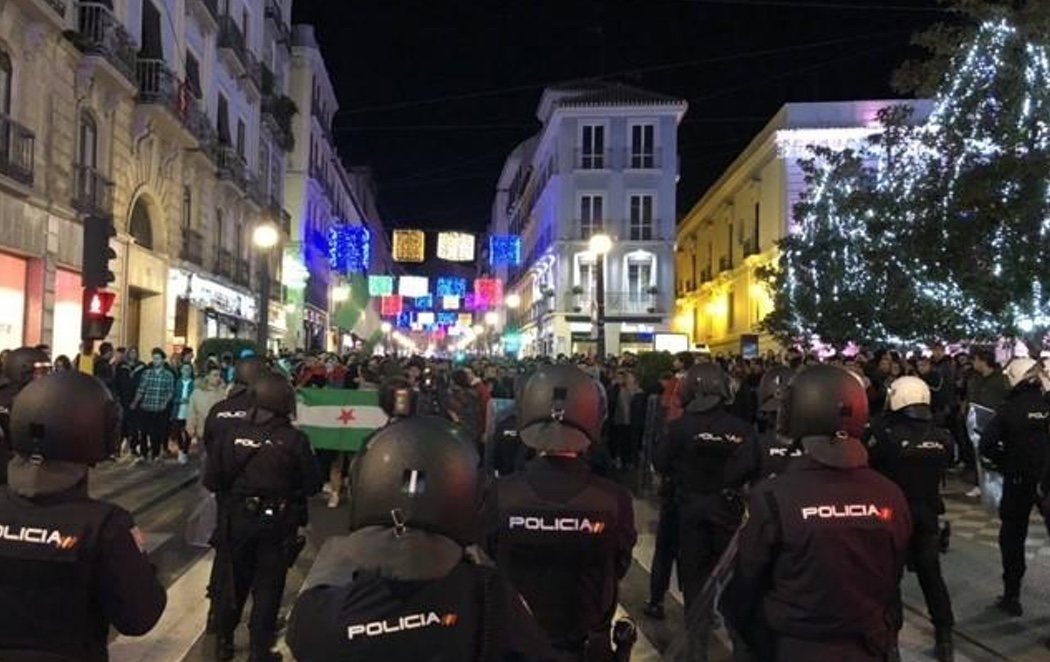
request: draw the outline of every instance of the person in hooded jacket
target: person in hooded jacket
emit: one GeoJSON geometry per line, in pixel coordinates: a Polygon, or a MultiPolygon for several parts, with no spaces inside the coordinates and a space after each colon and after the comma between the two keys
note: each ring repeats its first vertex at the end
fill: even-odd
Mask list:
{"type": "MultiPolygon", "coordinates": [[[[1014,617],[1024,614],[1019,595],[1026,568],[1025,546],[1032,509],[1039,503],[1040,485],[1050,458],[1050,404],[1042,393],[1042,369],[1038,362],[1029,358],[1015,358],[1004,369],[1011,391],[982,432],[979,447],[980,455],[995,465],[1003,476],[1003,490],[999,508],[1000,523],[999,542],[1003,568],[1004,593],[995,603],[1001,610],[1014,617]]],[[[1043,512],[1044,521],[1050,532],[1050,513],[1043,512]]]]}
{"type": "Polygon", "coordinates": [[[887,393],[888,411],[876,417],[871,426],[867,444],[871,467],[884,474],[899,486],[907,499],[914,527],[909,549],[910,563],[918,578],[935,631],[934,655],[939,662],[950,662],[954,659],[952,635],[954,620],[950,597],[940,569],[941,540],[938,516],[945,511],[939,488],[954,455],[952,436],[948,431],[935,425],[930,407],[931,393],[923,380],[913,376],[906,376],[889,383],[887,393]]]}
{"type": "Polygon", "coordinates": [[[803,448],[805,454],[789,463],[785,472],[754,486],[748,497],[749,519],[742,529],[732,579],[722,594],[721,607],[729,627],[763,660],[861,662],[890,662],[898,659],[897,636],[903,619],[898,588],[911,532],[911,520],[906,499],[898,486],[867,466],[867,453],[860,439],[868,419],[868,400],[864,385],[856,376],[838,367],[820,364],[806,367],[793,377],[785,393],[778,422],[781,432],[803,448]]]}
{"type": "Polygon", "coordinates": [[[472,550],[479,539],[479,513],[483,481],[475,448],[452,434],[447,421],[431,417],[401,418],[378,431],[355,463],[351,491],[350,535],[329,539],[321,549],[294,606],[285,639],[299,662],[370,662],[374,660],[416,660],[426,662],[558,661],[523,600],[497,569],[472,550]]]}
{"type": "Polygon", "coordinates": [[[22,347],[9,352],[5,358],[0,376],[0,486],[7,483],[8,462],[11,458],[10,445],[10,411],[16,397],[34,378],[48,374],[51,370],[51,363],[46,353],[39,349],[31,347],[22,347]]]}
{"type": "Polygon", "coordinates": [[[276,624],[288,567],[294,559],[291,550],[299,543],[296,538],[299,526],[306,524],[306,514],[300,506],[304,499],[320,491],[322,483],[321,474],[308,439],[289,421],[295,410],[295,391],[284,376],[270,372],[256,376],[248,390],[249,406],[248,415],[214,442],[205,470],[204,485],[216,494],[223,505],[218,526],[215,564],[223,569],[222,579],[213,588],[216,592],[218,637],[216,643],[216,657],[221,660],[233,659],[234,651],[233,634],[249,594],[253,602],[250,624],[250,661],[270,662],[281,658],[271,650],[276,641],[276,624]]]}
{"type": "Polygon", "coordinates": [[[0,660],[7,662],[103,662],[108,659],[107,647],[110,627],[127,636],[142,636],[154,627],[166,607],[166,593],[145,553],[144,540],[129,513],[119,506],[88,497],[88,467],[112,457],[120,440],[120,408],[106,387],[96,378],[77,372],[49,375],[27,385],[14,401],[11,414],[11,442],[16,455],[10,464],[9,485],[0,491],[0,522],[4,523],[4,535],[0,537],[0,607],[5,615],[0,621],[0,660]]]}
{"type": "Polygon", "coordinates": [[[679,521],[678,570],[683,584],[686,609],[690,607],[739,526],[743,515],[742,488],[757,477],[759,456],[755,432],[751,425],[732,415],[725,409],[731,402],[729,379],[723,369],[716,363],[702,363],[691,368],[684,381],[681,393],[684,415],[670,424],[666,440],[658,445],[654,453],[654,466],[660,473],[673,475],[679,498],[679,521]]]}

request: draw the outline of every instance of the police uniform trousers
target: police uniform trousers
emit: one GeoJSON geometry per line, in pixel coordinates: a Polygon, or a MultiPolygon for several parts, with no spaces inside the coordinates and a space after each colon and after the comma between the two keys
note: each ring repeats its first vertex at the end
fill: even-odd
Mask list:
{"type": "Polygon", "coordinates": [[[705,582],[730,542],[742,519],[743,506],[739,496],[728,496],[720,492],[712,493],[683,495],[679,504],[679,539],[677,559],[678,568],[687,610],[701,591],[705,582]]]}
{"type": "Polygon", "coordinates": [[[909,504],[913,522],[913,534],[909,544],[909,559],[915,572],[927,604],[932,623],[938,629],[949,629],[955,624],[949,594],[943,578],[940,565],[940,539],[938,521],[939,504],[911,500],[909,504]]]}
{"type": "Polygon", "coordinates": [[[679,510],[677,498],[672,487],[666,487],[667,493],[661,494],[660,509],[650,576],[650,598],[653,603],[661,603],[669,588],[674,564],[678,549],[679,510]]]}
{"type": "Polygon", "coordinates": [[[231,582],[218,582],[213,588],[219,595],[218,605],[219,633],[228,636],[232,634],[240,620],[247,597],[251,592],[253,603],[249,624],[252,649],[256,652],[268,651],[274,643],[276,621],[284,590],[288,565],[288,552],[287,543],[296,530],[291,508],[287,506],[275,518],[259,513],[259,507],[249,508],[244,498],[231,497],[228,505],[228,533],[218,546],[216,564],[227,562],[231,565],[233,596],[225,595],[231,582]]]}
{"type": "Polygon", "coordinates": [[[804,661],[821,662],[899,662],[900,656],[895,643],[881,651],[882,646],[874,646],[867,642],[858,639],[808,640],[781,636],[776,638],[775,651],[775,662],[800,662],[804,661]]]}
{"type": "MultiPolygon", "coordinates": [[[[1013,598],[1019,597],[1022,580],[1026,570],[1025,543],[1028,533],[1030,513],[1039,501],[1037,493],[1037,479],[1021,475],[1006,475],[1003,482],[1003,492],[999,510],[1001,525],[999,536],[999,544],[1004,572],[1003,577],[1006,597],[1013,598]]],[[[1044,514],[1044,521],[1050,533],[1050,517],[1044,514]]]]}

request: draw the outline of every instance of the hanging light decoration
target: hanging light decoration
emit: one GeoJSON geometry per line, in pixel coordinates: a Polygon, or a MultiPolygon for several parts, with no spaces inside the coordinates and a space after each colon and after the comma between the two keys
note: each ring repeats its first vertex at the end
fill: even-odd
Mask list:
{"type": "Polygon", "coordinates": [[[461,297],[467,294],[467,279],[458,277],[437,277],[435,292],[438,296],[454,296],[461,297]]]}
{"type": "Polygon", "coordinates": [[[461,297],[453,295],[447,295],[442,297],[442,308],[445,310],[458,310],[460,306],[461,297]]]}
{"type": "Polygon", "coordinates": [[[470,313],[459,313],[457,320],[457,325],[465,329],[470,328],[473,324],[473,315],[470,313]]]}
{"type": "Polygon", "coordinates": [[[396,316],[401,314],[403,310],[403,304],[401,296],[395,295],[381,297],[381,316],[396,316]]]}
{"type": "Polygon", "coordinates": [[[332,269],[341,273],[367,273],[370,263],[370,233],[367,228],[360,226],[337,225],[331,228],[328,235],[329,245],[329,261],[332,269]]]}
{"type": "Polygon", "coordinates": [[[432,310],[434,306],[434,300],[432,295],[427,294],[427,295],[414,298],[413,307],[418,311],[432,310]]]}
{"type": "Polygon", "coordinates": [[[474,260],[475,250],[475,238],[473,234],[458,232],[439,232],[438,237],[437,254],[440,259],[455,262],[469,262],[474,260]]]}
{"type": "Polygon", "coordinates": [[[434,326],[436,317],[434,312],[426,311],[424,312],[419,312],[417,315],[417,322],[420,326],[425,327],[434,326]]]}
{"type": "Polygon", "coordinates": [[[393,230],[392,254],[394,260],[400,262],[422,263],[425,259],[425,233],[420,230],[393,230]]]}
{"type": "Polygon", "coordinates": [[[519,266],[522,260],[521,237],[517,235],[492,235],[489,241],[489,257],[491,266],[519,266]]]}
{"type": "Polygon", "coordinates": [[[475,280],[474,286],[475,304],[476,309],[495,307],[501,305],[503,296],[502,280],[496,278],[480,278],[475,280]]]}
{"type": "Polygon", "coordinates": [[[398,293],[402,296],[416,298],[429,295],[429,280],[427,277],[415,276],[400,276],[398,282],[398,293]]]}
{"type": "Polygon", "coordinates": [[[379,275],[368,276],[368,286],[369,296],[377,297],[384,296],[391,296],[394,292],[394,280],[393,276],[379,275]]]}
{"type": "Polygon", "coordinates": [[[437,313],[437,325],[446,327],[455,325],[458,317],[457,313],[444,311],[437,313]]]}

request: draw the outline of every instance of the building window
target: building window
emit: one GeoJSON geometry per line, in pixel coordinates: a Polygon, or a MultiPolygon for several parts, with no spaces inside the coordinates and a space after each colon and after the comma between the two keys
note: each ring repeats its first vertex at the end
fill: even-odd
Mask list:
{"type": "Polygon", "coordinates": [[[574,289],[581,288],[584,299],[588,301],[591,299],[596,287],[597,272],[596,267],[596,257],[588,252],[583,252],[575,254],[574,284],[574,289]]]}
{"type": "Polygon", "coordinates": [[[604,204],[604,198],[602,195],[591,194],[580,196],[580,239],[588,239],[595,233],[600,232],[603,226],[604,204]]]}
{"type": "Polygon", "coordinates": [[[98,164],[97,155],[98,132],[96,123],[89,113],[85,112],[80,113],[79,140],[78,165],[85,168],[96,169],[98,164]]]}
{"type": "Polygon", "coordinates": [[[733,252],[734,230],[732,219],[728,224],[728,239],[726,260],[727,264],[727,269],[731,269],[733,265],[733,252]]]}
{"type": "Polygon", "coordinates": [[[632,194],[629,199],[629,236],[631,240],[640,240],[647,241],[653,239],[653,218],[654,196],[650,194],[632,194]]]}
{"type": "Polygon", "coordinates": [[[234,247],[235,251],[234,255],[238,258],[244,258],[244,226],[242,222],[237,221],[234,239],[235,245],[234,247]]]}
{"type": "Polygon", "coordinates": [[[624,273],[627,302],[632,308],[632,312],[642,312],[641,307],[647,305],[650,297],[649,290],[655,285],[656,263],[656,256],[645,251],[636,251],[625,256],[625,269],[624,273]]]}
{"type": "Polygon", "coordinates": [[[580,157],[580,169],[605,169],[605,126],[598,124],[583,124],[581,130],[580,157]]]}
{"type": "Polygon", "coordinates": [[[760,203],[756,202],[754,205],[754,214],[751,244],[751,253],[758,253],[760,250],[760,203]]]}
{"type": "Polygon", "coordinates": [[[182,209],[182,228],[186,230],[190,229],[192,225],[192,190],[190,186],[183,186],[182,209]]]}
{"type": "Polygon", "coordinates": [[[727,299],[726,306],[726,311],[727,329],[732,331],[735,327],[735,292],[733,288],[730,288],[726,294],[727,299]]]}
{"type": "Polygon", "coordinates": [[[655,167],[655,126],[651,124],[635,124],[631,126],[630,145],[630,168],[637,169],[650,169],[655,167]]]}
{"type": "Polygon", "coordinates": [[[12,62],[8,54],[4,51],[0,51],[0,113],[7,115],[11,115],[12,84],[12,62]]]}
{"type": "Polygon", "coordinates": [[[246,127],[243,119],[238,118],[237,127],[236,146],[238,155],[243,159],[246,159],[246,127]]]}
{"type": "Polygon", "coordinates": [[[225,247],[224,244],[224,217],[222,209],[217,209],[216,212],[215,237],[215,245],[217,253],[223,251],[225,247]]]}
{"type": "Polygon", "coordinates": [[[242,29],[243,33],[244,41],[246,48],[250,48],[250,44],[249,29],[250,23],[249,14],[247,9],[242,8],[242,29]]]}
{"type": "Polygon", "coordinates": [[[222,93],[218,93],[217,118],[217,127],[218,137],[221,144],[227,146],[231,145],[231,137],[229,119],[229,106],[228,101],[222,93]]]}
{"type": "Polygon", "coordinates": [[[185,56],[186,78],[186,86],[196,99],[203,99],[203,92],[201,82],[199,60],[188,49],[185,56]]]}

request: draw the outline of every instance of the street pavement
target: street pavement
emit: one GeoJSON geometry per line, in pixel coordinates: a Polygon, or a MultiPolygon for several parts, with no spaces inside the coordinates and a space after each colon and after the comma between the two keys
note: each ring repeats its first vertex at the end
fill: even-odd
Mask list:
{"type": "MultiPolygon", "coordinates": [[[[151,633],[141,638],[113,637],[110,650],[113,662],[198,662],[212,659],[213,639],[203,634],[207,610],[205,591],[212,555],[210,550],[186,543],[186,519],[203,496],[197,481],[198,469],[192,462],[186,466],[172,463],[138,465],[111,463],[92,471],[91,494],[114,501],[131,511],[146,538],[151,557],[168,592],[169,603],[163,619],[151,633]]],[[[998,522],[977,500],[965,498],[963,485],[951,482],[946,490],[947,518],[954,528],[951,549],[942,559],[957,618],[957,661],[964,662],[993,660],[1050,661],[1050,653],[1040,642],[1050,635],[1050,541],[1040,519],[1034,518],[1028,543],[1029,567],[1023,595],[1025,616],[1013,620],[990,607],[1001,588],[997,541],[998,522]]],[[[635,500],[639,539],[633,564],[620,588],[620,612],[636,621],[642,633],[631,660],[647,662],[660,659],[684,627],[680,595],[673,589],[666,622],[655,622],[641,615],[641,606],[648,597],[648,570],[655,538],[657,503],[648,497],[635,500]]],[[[321,544],[329,537],[347,532],[348,514],[346,504],[329,510],[321,498],[311,500],[311,521],[306,549],[289,573],[283,612],[286,616],[321,544]]],[[[907,574],[901,587],[906,605],[906,623],[901,635],[902,657],[906,662],[932,660],[928,653],[932,645],[932,630],[915,576],[907,574]]],[[[727,636],[720,631],[712,644],[711,661],[730,660],[727,636]]],[[[236,634],[239,661],[247,658],[247,630],[242,626],[236,634]]],[[[279,647],[288,659],[292,659],[282,641],[279,647]]]]}

